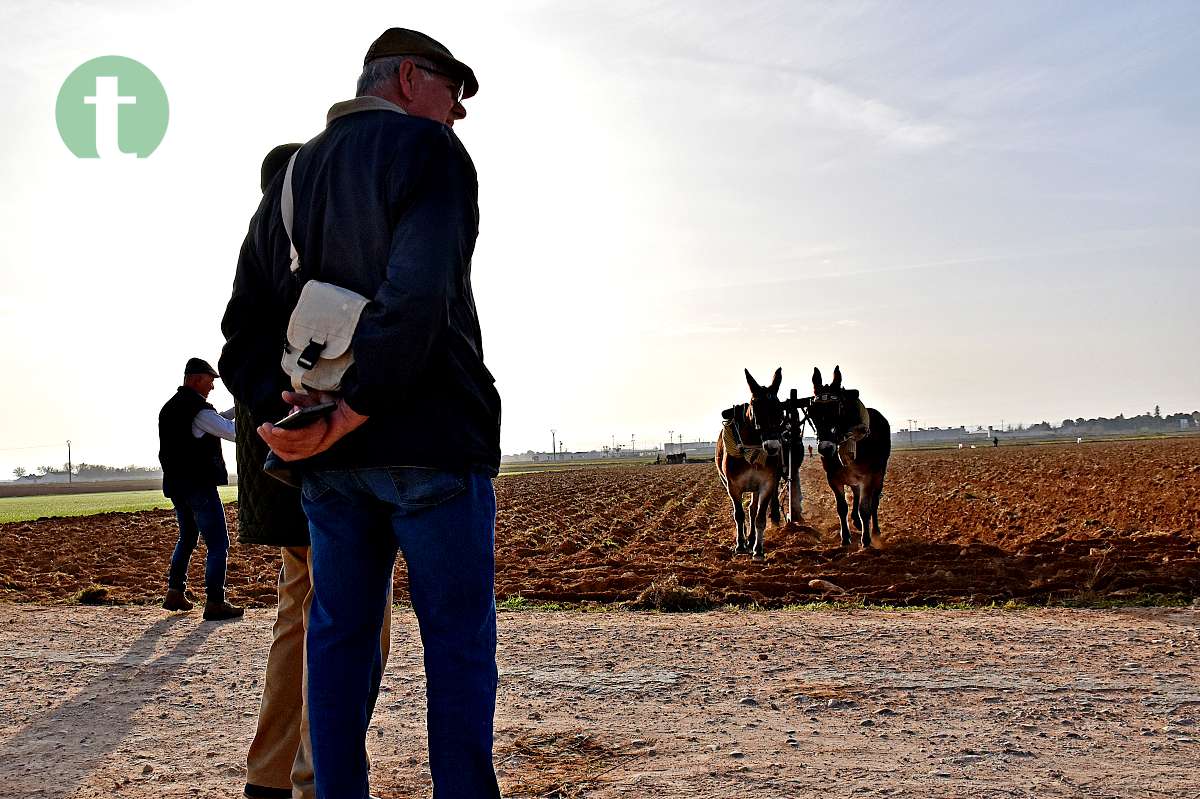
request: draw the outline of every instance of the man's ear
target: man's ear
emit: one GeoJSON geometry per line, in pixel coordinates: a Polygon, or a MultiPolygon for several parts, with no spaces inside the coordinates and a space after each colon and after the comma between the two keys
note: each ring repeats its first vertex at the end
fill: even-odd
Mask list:
{"type": "Polygon", "coordinates": [[[403,60],[394,78],[393,83],[398,96],[407,103],[412,101],[416,94],[416,82],[418,78],[418,68],[412,60],[403,60]]]}

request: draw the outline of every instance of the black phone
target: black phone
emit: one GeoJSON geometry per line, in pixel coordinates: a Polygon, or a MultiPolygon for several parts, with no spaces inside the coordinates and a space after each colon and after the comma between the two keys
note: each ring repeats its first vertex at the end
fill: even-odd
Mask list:
{"type": "Polygon", "coordinates": [[[285,417],[274,423],[275,427],[288,430],[302,428],[325,416],[329,415],[337,406],[337,402],[326,402],[304,408],[285,417]]]}

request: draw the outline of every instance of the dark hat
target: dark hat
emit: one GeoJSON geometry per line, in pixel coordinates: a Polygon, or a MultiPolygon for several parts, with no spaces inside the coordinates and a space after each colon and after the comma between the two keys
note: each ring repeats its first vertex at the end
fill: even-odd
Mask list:
{"type": "Polygon", "coordinates": [[[202,359],[193,357],[187,361],[184,372],[185,376],[196,374],[205,374],[213,376],[215,378],[219,378],[219,374],[213,368],[209,363],[202,359]]]}
{"type": "Polygon", "coordinates": [[[478,91],[479,85],[472,69],[465,64],[455,59],[446,47],[432,38],[420,32],[403,28],[389,28],[371,44],[364,59],[364,65],[377,59],[401,56],[416,56],[426,58],[445,68],[447,72],[463,81],[463,99],[474,96],[478,91]]]}
{"type": "Polygon", "coordinates": [[[260,177],[261,189],[264,193],[272,180],[287,164],[294,153],[300,149],[302,145],[297,143],[278,145],[266,155],[262,163],[260,177]]]}

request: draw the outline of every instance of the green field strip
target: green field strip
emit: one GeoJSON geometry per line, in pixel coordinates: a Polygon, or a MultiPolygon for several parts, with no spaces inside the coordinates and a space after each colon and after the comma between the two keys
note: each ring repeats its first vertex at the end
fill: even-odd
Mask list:
{"type": "MultiPolygon", "coordinates": [[[[172,507],[170,501],[157,490],[0,498],[0,523],[25,521],[46,517],[58,517],[81,516],[109,512],[131,512],[162,508],[168,509],[172,507]]],[[[237,485],[219,487],[219,493],[224,504],[237,500],[237,485]]]]}
{"type": "MultiPolygon", "coordinates": [[[[110,512],[133,512],[154,509],[168,509],[172,507],[170,501],[158,490],[124,491],[13,497],[0,497],[0,523],[27,521],[45,517],[68,517],[110,512]]],[[[626,459],[620,460],[507,464],[501,467],[501,477],[550,472],[570,471],[591,468],[624,468],[645,466],[647,462],[642,460],[626,459]]],[[[218,487],[223,502],[228,503],[237,500],[237,485],[218,487]]]]}

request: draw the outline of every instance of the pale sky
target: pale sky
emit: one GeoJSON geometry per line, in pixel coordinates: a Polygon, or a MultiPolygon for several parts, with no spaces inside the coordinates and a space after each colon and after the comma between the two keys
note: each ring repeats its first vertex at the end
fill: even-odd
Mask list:
{"type": "MultiPolygon", "coordinates": [[[[715,437],[721,409],[745,397],[744,366],[764,382],[782,365],[785,385],[809,393],[812,367],[841,365],[847,382],[899,427],[994,423],[1200,408],[1196,298],[1200,291],[1200,6],[1192,2],[967,3],[634,2],[396,3],[59,2],[8,0],[0,8],[0,95],[7,124],[0,128],[0,361],[5,400],[0,422],[0,480],[16,465],[62,464],[70,437],[76,462],[155,464],[157,415],[192,354],[216,362],[237,251],[258,200],[258,164],[272,146],[318,134],[329,104],[351,96],[367,45],[389,25],[423,29],[476,69],[482,87],[456,130],[472,154],[480,176],[481,232],[473,268],[487,361],[504,399],[502,450],[549,449],[551,427],[574,450],[620,441],[663,442],[671,429],[690,439],[715,437]],[[58,136],[53,107],[64,78],[85,60],[110,53],[134,58],[153,70],[165,86],[172,112],[164,143],[146,160],[75,159],[58,136]]],[[[220,388],[211,399],[226,408],[232,399],[220,388]]]]}

